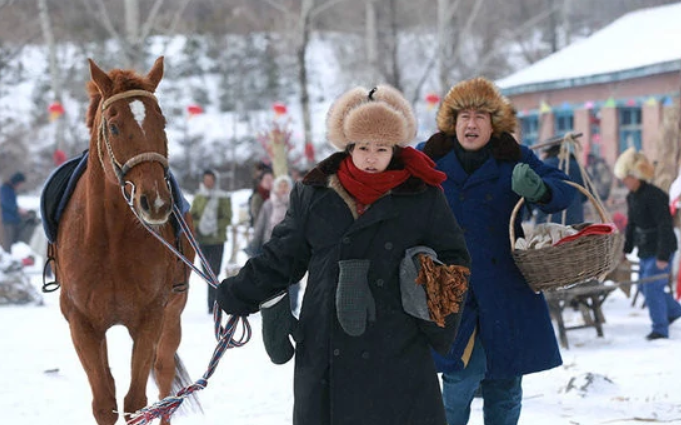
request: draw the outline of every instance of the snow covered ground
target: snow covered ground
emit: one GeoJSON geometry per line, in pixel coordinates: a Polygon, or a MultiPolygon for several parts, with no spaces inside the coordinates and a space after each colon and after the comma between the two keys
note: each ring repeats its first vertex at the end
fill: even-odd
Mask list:
{"type": "MultiPolygon", "coordinates": [[[[520,423],[562,425],[625,424],[637,422],[681,423],[681,320],[671,326],[671,339],[648,342],[643,338],[649,331],[648,311],[632,304],[622,291],[616,289],[603,306],[607,322],[604,326],[605,338],[598,338],[593,328],[569,331],[570,349],[563,351],[564,366],[525,377],[523,409],[520,423]],[[584,391],[567,389],[570,382],[579,389],[590,373],[598,378],[584,391]]],[[[59,310],[58,293],[44,294],[44,305],[0,306],[0,334],[3,340],[0,358],[0,424],[94,424],[90,410],[91,398],[89,385],[71,343],[68,327],[59,310]]],[[[278,425],[291,423],[293,362],[279,367],[270,363],[262,345],[259,313],[249,317],[253,332],[252,340],[244,347],[228,350],[206,388],[198,393],[203,412],[191,411],[176,414],[174,424],[278,425]]],[[[194,275],[191,281],[190,298],[183,317],[183,337],[179,353],[193,379],[200,377],[205,371],[215,346],[212,317],[205,312],[206,284],[194,275]]],[[[108,332],[111,367],[116,381],[118,399],[122,401],[128,386],[131,341],[124,328],[117,327],[108,332]]],[[[475,399],[470,424],[482,424],[481,400],[475,399]]],[[[564,315],[568,325],[581,323],[581,315],[568,309],[564,315]]],[[[27,269],[37,287],[40,281],[36,267],[27,269]]],[[[20,257],[25,253],[26,245],[16,245],[14,255],[20,257]]],[[[148,391],[150,402],[156,399],[156,391],[152,382],[148,391]]]]}

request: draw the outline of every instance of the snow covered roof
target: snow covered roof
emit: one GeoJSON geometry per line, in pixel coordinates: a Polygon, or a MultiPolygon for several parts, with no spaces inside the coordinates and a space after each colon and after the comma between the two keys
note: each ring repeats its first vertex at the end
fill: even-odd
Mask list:
{"type": "Polygon", "coordinates": [[[572,44],[526,68],[496,82],[506,95],[557,89],[616,81],[675,71],[681,69],[681,2],[669,5],[644,9],[627,14],[587,38],[572,44]]]}

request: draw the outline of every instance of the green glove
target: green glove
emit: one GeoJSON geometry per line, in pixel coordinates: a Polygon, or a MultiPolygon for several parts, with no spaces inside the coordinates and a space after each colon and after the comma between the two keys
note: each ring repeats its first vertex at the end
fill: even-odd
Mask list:
{"type": "Polygon", "coordinates": [[[280,365],[289,361],[293,356],[295,350],[289,338],[289,334],[293,336],[297,343],[300,339],[297,327],[298,323],[291,311],[288,292],[286,291],[263,302],[260,306],[262,321],[263,340],[266,351],[273,363],[280,365]]]}
{"type": "Polygon", "coordinates": [[[547,190],[547,187],[541,178],[535,171],[530,168],[529,164],[523,163],[518,163],[514,168],[512,174],[512,190],[520,196],[525,198],[530,202],[538,202],[543,197],[547,190]]]}

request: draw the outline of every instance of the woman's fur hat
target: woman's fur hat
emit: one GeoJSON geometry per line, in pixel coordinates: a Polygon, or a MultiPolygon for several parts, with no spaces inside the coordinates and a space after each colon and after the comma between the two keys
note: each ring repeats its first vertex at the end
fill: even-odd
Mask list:
{"type": "Polygon", "coordinates": [[[614,168],[614,173],[617,178],[621,180],[628,176],[632,176],[640,180],[650,181],[653,179],[655,170],[653,165],[649,161],[643,153],[637,152],[634,147],[630,147],[620,155],[616,161],[614,168]]]}
{"type": "Polygon", "coordinates": [[[350,144],[361,142],[378,141],[393,145],[405,146],[413,140],[416,134],[416,119],[413,111],[409,103],[398,90],[388,85],[380,85],[370,90],[363,87],[353,88],[342,95],[331,105],[327,118],[327,137],[331,144],[342,151],[350,144]]]}
{"type": "Polygon", "coordinates": [[[493,130],[493,136],[499,137],[502,133],[514,133],[516,128],[516,111],[508,99],[502,95],[494,83],[482,77],[479,77],[463,81],[453,86],[445,97],[439,109],[437,116],[437,124],[440,131],[453,136],[456,131],[456,118],[460,110],[473,109],[490,113],[493,130]]]}

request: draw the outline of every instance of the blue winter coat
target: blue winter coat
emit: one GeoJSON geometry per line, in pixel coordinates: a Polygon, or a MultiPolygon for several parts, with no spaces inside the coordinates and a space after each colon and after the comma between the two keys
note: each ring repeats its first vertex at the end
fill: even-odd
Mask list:
{"type": "Polygon", "coordinates": [[[22,221],[18,209],[16,192],[13,186],[8,183],[4,183],[0,189],[0,203],[2,210],[2,222],[9,224],[18,224],[22,221]]]}
{"type": "MultiPolygon", "coordinates": [[[[512,171],[518,160],[501,160],[491,157],[469,176],[463,169],[452,149],[441,151],[442,156],[432,154],[431,143],[447,142],[441,132],[417,147],[434,158],[438,169],[446,173],[448,177],[443,186],[448,202],[464,232],[467,245],[472,258],[469,292],[456,340],[446,357],[433,352],[439,372],[452,372],[463,368],[462,354],[476,327],[487,357],[487,377],[491,379],[503,379],[552,368],[560,365],[562,361],[544,296],[531,290],[515,264],[511,254],[509,227],[511,213],[520,198],[511,188],[512,171]]],[[[552,194],[550,203],[537,206],[545,212],[556,212],[567,207],[572,200],[576,190],[562,181],[568,178],[562,171],[546,165],[527,148],[519,145],[508,136],[514,155],[540,175],[552,194]]],[[[516,237],[523,235],[519,213],[515,222],[516,237]]]]}

